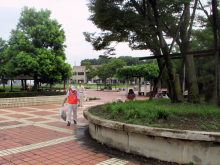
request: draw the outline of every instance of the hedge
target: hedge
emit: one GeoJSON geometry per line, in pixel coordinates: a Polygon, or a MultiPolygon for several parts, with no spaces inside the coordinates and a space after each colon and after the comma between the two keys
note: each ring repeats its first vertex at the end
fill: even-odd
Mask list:
{"type": "Polygon", "coordinates": [[[27,97],[42,96],[52,96],[61,95],[65,95],[66,93],[67,92],[62,92],[48,91],[50,92],[46,91],[41,91],[43,92],[8,92],[0,93],[0,98],[5,98],[20,97],[27,97]]]}

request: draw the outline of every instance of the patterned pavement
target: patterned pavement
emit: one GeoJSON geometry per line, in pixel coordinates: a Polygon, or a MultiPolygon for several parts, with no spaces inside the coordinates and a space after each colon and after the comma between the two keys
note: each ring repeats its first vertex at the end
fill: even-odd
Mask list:
{"type": "MultiPolygon", "coordinates": [[[[95,164],[100,165],[107,165],[111,164],[116,165],[134,165],[135,163],[128,160],[115,157],[113,158],[101,153],[98,153],[86,147],[81,145],[81,143],[77,141],[75,134],[75,130],[80,127],[88,125],[88,121],[83,116],[83,110],[87,107],[114,101],[120,97],[123,101],[125,98],[125,91],[117,92],[108,92],[92,90],[87,90],[86,92],[88,97],[98,97],[102,99],[85,102],[83,107],[78,108],[77,114],[78,116],[78,124],[74,126],[73,121],[69,127],[67,127],[65,122],[60,117],[59,108],[62,106],[57,104],[53,105],[47,105],[23,107],[5,108],[0,110],[0,165],[15,165],[52,165],[91,165],[95,164]]],[[[147,99],[143,96],[137,99],[147,99]]],[[[67,111],[67,103],[65,107],[67,111]]]]}

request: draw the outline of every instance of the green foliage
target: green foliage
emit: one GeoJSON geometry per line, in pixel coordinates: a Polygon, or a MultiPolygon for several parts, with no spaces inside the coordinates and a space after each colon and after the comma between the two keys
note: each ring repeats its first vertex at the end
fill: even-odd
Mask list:
{"type": "Polygon", "coordinates": [[[112,104],[110,103],[105,103],[103,109],[103,110],[108,111],[110,111],[112,108],[112,104]]]}
{"type": "MultiPolygon", "coordinates": [[[[119,56],[118,59],[120,59],[127,63],[127,66],[138,65],[149,63],[151,63],[154,61],[152,60],[143,61],[145,60],[139,60],[139,58],[130,56],[119,56]]],[[[105,59],[101,58],[95,59],[96,58],[92,59],[85,59],[81,61],[81,66],[86,65],[85,61],[86,62],[90,62],[91,65],[98,65],[111,63],[113,59],[117,59],[114,57],[110,59],[105,59]]]]}
{"type": "Polygon", "coordinates": [[[107,68],[107,64],[102,64],[101,66],[97,66],[96,69],[97,76],[103,81],[106,81],[107,78],[110,77],[110,76],[107,71],[106,68],[107,68]]]}
{"type": "Polygon", "coordinates": [[[112,62],[107,64],[106,71],[108,74],[110,78],[111,76],[111,78],[116,74],[117,70],[117,69],[122,68],[125,66],[126,66],[126,62],[122,61],[124,60],[118,59],[113,59],[112,62]]]}
{"type": "Polygon", "coordinates": [[[166,110],[161,109],[157,111],[158,119],[168,119],[169,115],[169,112],[166,110]]]}
{"type": "Polygon", "coordinates": [[[193,164],[195,163],[192,162],[188,163],[188,165],[195,165],[193,164]]]}
{"type": "Polygon", "coordinates": [[[87,66],[85,68],[86,73],[87,71],[86,75],[88,79],[90,79],[94,78],[97,74],[96,70],[94,70],[96,69],[92,67],[90,62],[83,62],[83,65],[87,66]]]}
{"type": "Polygon", "coordinates": [[[38,11],[34,8],[23,7],[20,18],[16,29],[11,31],[11,36],[9,40],[9,47],[7,51],[7,58],[10,59],[6,65],[7,74],[12,77],[23,74],[28,76],[34,77],[35,81],[35,90],[36,88],[37,79],[40,78],[42,82],[47,82],[51,83],[55,82],[59,82],[72,76],[72,69],[70,65],[65,63],[66,56],[64,52],[65,44],[64,46],[65,38],[65,33],[60,24],[55,20],[50,19],[51,11],[42,9],[38,11]]]}
{"type": "Polygon", "coordinates": [[[67,93],[63,92],[51,92],[53,91],[49,92],[44,91],[42,92],[8,92],[0,93],[0,98],[6,98],[21,97],[27,97],[42,96],[49,96],[60,95],[64,95],[67,93]]]}
{"type": "Polygon", "coordinates": [[[129,67],[121,68],[117,70],[117,76],[123,78],[140,77],[144,77],[148,79],[153,79],[157,77],[158,77],[159,73],[159,69],[157,64],[154,62],[150,64],[146,64],[134,66],[129,67]]]}
{"type": "Polygon", "coordinates": [[[90,101],[91,100],[100,100],[100,98],[95,97],[91,98],[93,97],[88,97],[90,101]]]}
{"type": "Polygon", "coordinates": [[[1,37],[0,39],[0,76],[2,77],[6,75],[6,71],[5,66],[8,60],[6,57],[6,52],[8,51],[6,51],[8,47],[8,45],[5,40],[4,41],[1,37]]]}
{"type": "Polygon", "coordinates": [[[99,111],[99,114],[94,108],[90,110],[91,113],[95,112],[96,115],[101,116],[107,119],[114,120],[126,123],[158,127],[174,128],[178,125],[169,121],[182,121],[184,125],[185,125],[193,119],[193,124],[199,125],[200,129],[205,130],[211,129],[215,130],[219,130],[219,122],[220,114],[218,106],[210,106],[203,103],[197,104],[190,104],[186,102],[179,104],[171,104],[171,99],[153,99],[151,103],[147,100],[140,100],[125,102],[121,102],[107,103],[102,106],[102,110],[99,111]],[[201,121],[207,120],[205,123],[201,121]],[[160,121],[165,122],[160,124],[160,121]],[[192,117],[189,119],[190,115],[192,117]]]}

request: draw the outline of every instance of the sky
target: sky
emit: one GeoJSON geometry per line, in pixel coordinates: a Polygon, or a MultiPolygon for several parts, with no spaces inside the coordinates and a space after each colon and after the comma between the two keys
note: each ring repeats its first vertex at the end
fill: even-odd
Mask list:
{"type": "MultiPolygon", "coordinates": [[[[7,41],[9,39],[11,30],[16,28],[21,11],[24,6],[33,7],[38,11],[41,9],[48,9],[52,12],[51,19],[55,19],[61,24],[65,32],[66,38],[65,46],[66,45],[65,53],[67,58],[66,62],[74,66],[79,66],[81,61],[81,60],[98,58],[105,51],[97,51],[93,50],[91,43],[87,42],[84,37],[83,32],[100,32],[100,30],[94,26],[91,21],[88,21],[88,19],[91,14],[89,11],[87,6],[88,0],[6,0],[2,0],[0,7],[0,37],[7,41]]],[[[123,56],[142,57],[149,56],[151,53],[147,50],[132,50],[128,47],[128,43],[119,43],[116,47],[116,57],[123,56]]]]}

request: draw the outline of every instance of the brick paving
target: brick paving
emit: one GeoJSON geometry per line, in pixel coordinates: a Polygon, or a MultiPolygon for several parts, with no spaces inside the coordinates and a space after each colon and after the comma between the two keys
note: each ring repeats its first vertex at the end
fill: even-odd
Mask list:
{"type": "MultiPolygon", "coordinates": [[[[94,150],[92,150],[82,145],[77,140],[74,133],[77,128],[88,125],[88,121],[83,116],[83,110],[88,107],[114,101],[118,98],[125,100],[125,91],[117,92],[113,92],[97,91],[93,89],[86,90],[87,97],[98,97],[102,100],[95,100],[87,102],[84,102],[84,106],[79,108],[77,113],[78,117],[78,124],[74,126],[73,121],[69,127],[67,127],[65,122],[60,118],[59,109],[62,106],[57,104],[53,105],[47,105],[23,107],[5,108],[0,109],[0,164],[3,165],[7,164],[14,165],[52,165],[94,165],[92,164],[103,165],[113,164],[116,165],[135,165],[136,163],[129,160],[115,157],[110,157],[102,153],[98,153],[94,150]]],[[[148,99],[145,97],[141,96],[137,99],[148,99]]],[[[67,103],[65,107],[67,110],[67,103]]]]}

